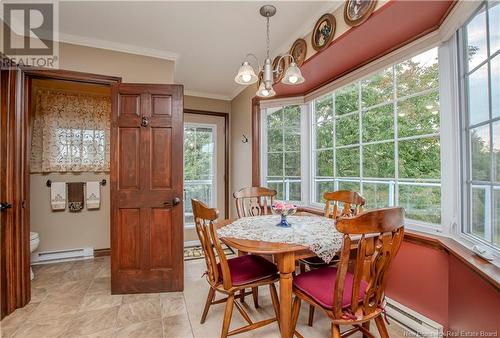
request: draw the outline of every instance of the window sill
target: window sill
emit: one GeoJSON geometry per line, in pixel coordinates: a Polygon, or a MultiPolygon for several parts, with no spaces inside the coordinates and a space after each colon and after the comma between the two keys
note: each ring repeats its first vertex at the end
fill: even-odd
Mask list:
{"type": "MultiPolygon", "coordinates": [[[[438,235],[412,230],[405,229],[404,241],[433,248],[435,249],[442,250],[454,256],[467,266],[474,271],[483,279],[493,286],[496,290],[500,291],[500,258],[496,255],[494,261],[489,262],[475,255],[471,250],[461,243],[454,239],[442,235],[438,235]]],[[[299,207],[297,211],[319,215],[323,215],[323,210],[317,208],[307,207],[299,207]]]]}

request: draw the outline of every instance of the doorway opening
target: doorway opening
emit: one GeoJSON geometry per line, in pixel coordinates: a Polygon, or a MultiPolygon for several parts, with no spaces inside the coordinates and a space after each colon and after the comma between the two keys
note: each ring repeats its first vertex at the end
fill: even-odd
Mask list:
{"type": "Polygon", "coordinates": [[[228,114],[224,113],[193,110],[185,110],[184,111],[184,213],[184,247],[191,247],[199,245],[198,238],[194,226],[191,205],[191,199],[196,198],[213,208],[217,208],[220,212],[221,217],[227,218],[229,210],[228,203],[229,199],[228,172],[229,162],[228,139],[228,114]]]}

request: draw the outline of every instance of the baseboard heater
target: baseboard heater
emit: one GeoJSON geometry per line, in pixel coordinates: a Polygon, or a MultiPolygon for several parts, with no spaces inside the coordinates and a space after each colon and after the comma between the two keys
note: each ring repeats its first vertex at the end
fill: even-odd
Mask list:
{"type": "Polygon", "coordinates": [[[443,326],[440,324],[409,308],[387,297],[386,298],[387,303],[386,306],[386,311],[389,317],[390,317],[409,330],[417,337],[443,337],[443,326]]]}
{"type": "Polygon", "coordinates": [[[79,248],[63,250],[51,251],[37,252],[31,254],[31,263],[35,265],[38,264],[54,263],[54,262],[74,260],[85,259],[93,258],[93,254],[94,252],[93,247],[87,247],[85,248],[79,248]]]}

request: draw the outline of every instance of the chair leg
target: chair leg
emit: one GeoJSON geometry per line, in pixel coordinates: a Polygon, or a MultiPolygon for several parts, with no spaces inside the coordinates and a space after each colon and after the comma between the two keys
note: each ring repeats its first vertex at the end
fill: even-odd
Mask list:
{"type": "Polygon", "coordinates": [[[309,310],[308,326],[312,327],[313,326],[314,314],[315,309],[313,305],[310,305],[309,310]]]}
{"type": "MultiPolygon", "coordinates": [[[[370,329],[370,321],[369,321],[362,323],[362,327],[369,331],[370,329]]],[[[363,338],[372,338],[367,335],[363,333],[363,338]]]]}
{"type": "Polygon", "coordinates": [[[291,326],[291,330],[292,334],[289,336],[292,336],[296,329],[296,325],[298,320],[299,314],[300,313],[301,299],[300,298],[296,296],[293,302],[292,311],[292,316],[291,321],[292,319],[291,326]]]}
{"type": "Polygon", "coordinates": [[[222,327],[221,338],[226,338],[228,334],[233,310],[234,300],[234,295],[232,294],[228,296],[224,313],[223,325],[222,327]]]}
{"type": "Polygon", "coordinates": [[[306,267],[304,263],[301,262],[299,263],[300,273],[302,273],[306,272],[306,267]]]}
{"type": "Polygon", "coordinates": [[[383,318],[381,315],[375,318],[375,322],[381,338],[389,338],[389,335],[383,318]]]}
{"type": "Polygon", "coordinates": [[[339,325],[333,324],[332,325],[332,338],[341,338],[341,334],[339,325]]]}
{"type": "Polygon", "coordinates": [[[241,303],[245,303],[245,289],[241,289],[239,293],[240,293],[239,300],[240,298],[241,303]]]}
{"type": "Polygon", "coordinates": [[[258,287],[253,287],[252,289],[252,293],[253,297],[254,305],[256,309],[259,308],[258,297],[258,287]]]}
{"type": "Polygon", "coordinates": [[[276,288],[273,282],[269,285],[270,287],[270,291],[272,303],[276,318],[279,327],[279,301],[276,288]]]}
{"type": "Polygon", "coordinates": [[[215,295],[215,291],[214,289],[210,287],[207,298],[206,302],[201,319],[200,323],[203,324],[205,321],[210,307],[215,295]]]}

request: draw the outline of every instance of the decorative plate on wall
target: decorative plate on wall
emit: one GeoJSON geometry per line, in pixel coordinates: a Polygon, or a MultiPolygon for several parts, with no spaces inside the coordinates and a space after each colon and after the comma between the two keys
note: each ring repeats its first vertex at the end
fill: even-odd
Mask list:
{"type": "MultiPolygon", "coordinates": [[[[283,77],[285,73],[286,65],[287,67],[286,57],[281,59],[281,61],[279,61],[281,57],[281,55],[277,55],[274,59],[272,63],[272,69],[275,70],[277,66],[278,60],[279,62],[279,72],[273,72],[273,83],[277,83],[280,82],[283,77]]],[[[260,75],[259,77],[259,86],[260,84],[260,75]]]]}
{"type": "Polygon", "coordinates": [[[316,23],[311,38],[312,45],[315,50],[319,51],[327,47],[332,40],[334,36],[336,27],[336,22],[334,16],[328,13],[322,16],[316,23]]]}
{"type": "Polygon", "coordinates": [[[293,44],[290,50],[289,55],[290,53],[293,57],[298,67],[302,65],[305,60],[307,51],[307,45],[305,40],[300,38],[293,43],[293,44]]]}
{"type": "Polygon", "coordinates": [[[374,10],[376,5],[377,0],[347,0],[344,9],[344,19],[346,23],[350,26],[357,26],[361,24],[368,19],[374,10]]]}

